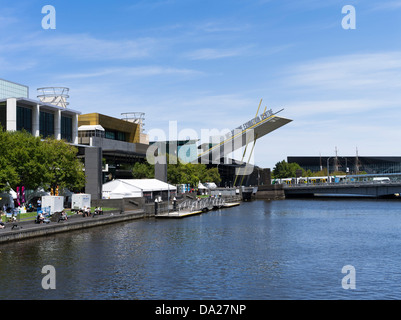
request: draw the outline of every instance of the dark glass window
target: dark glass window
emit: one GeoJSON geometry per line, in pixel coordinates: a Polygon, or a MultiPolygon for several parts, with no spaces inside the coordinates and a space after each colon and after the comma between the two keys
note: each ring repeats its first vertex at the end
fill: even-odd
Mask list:
{"type": "Polygon", "coordinates": [[[63,139],[67,141],[68,142],[72,142],[72,118],[63,116],[61,116],[61,139],[63,139]]]}
{"type": "Polygon", "coordinates": [[[17,130],[20,131],[25,130],[28,132],[32,133],[32,109],[19,106],[17,106],[17,130]]]}
{"type": "Polygon", "coordinates": [[[126,134],[125,132],[115,131],[106,131],[105,134],[105,138],[109,139],[122,141],[126,141],[126,134]]]}
{"type": "Polygon", "coordinates": [[[6,103],[0,103],[0,125],[1,125],[3,130],[6,130],[7,121],[6,116],[6,103]]]}
{"type": "Polygon", "coordinates": [[[54,114],[42,111],[40,113],[40,135],[44,138],[54,136],[54,114]]]}
{"type": "Polygon", "coordinates": [[[121,141],[125,141],[125,134],[126,133],[122,132],[117,131],[116,134],[117,132],[117,140],[121,141]]]}
{"type": "Polygon", "coordinates": [[[115,140],[115,132],[111,131],[106,131],[105,134],[105,138],[115,140]]]}

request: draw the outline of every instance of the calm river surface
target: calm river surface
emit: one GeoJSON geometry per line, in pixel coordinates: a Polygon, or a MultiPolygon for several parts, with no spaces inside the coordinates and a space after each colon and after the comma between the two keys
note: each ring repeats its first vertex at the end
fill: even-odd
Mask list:
{"type": "Polygon", "coordinates": [[[146,219],[41,238],[0,245],[0,299],[108,299],[180,299],[250,299],[254,300],[277,299],[401,299],[401,202],[380,200],[315,200],[254,201],[232,208],[177,220],[146,219]],[[42,289],[42,266],[53,265],[56,271],[56,290],[46,290],[42,289]],[[355,289],[344,289],[341,282],[348,274],[342,272],[342,268],[348,264],[355,268],[355,289]]]}

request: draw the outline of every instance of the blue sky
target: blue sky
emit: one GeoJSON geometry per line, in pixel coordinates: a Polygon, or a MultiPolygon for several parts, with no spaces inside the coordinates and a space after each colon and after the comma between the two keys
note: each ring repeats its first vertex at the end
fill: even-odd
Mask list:
{"type": "Polygon", "coordinates": [[[285,108],[281,115],[295,121],[258,140],[255,148],[254,163],[263,167],[269,167],[291,155],[333,155],[336,146],[340,155],[354,155],[357,147],[360,156],[383,155],[401,155],[401,148],[399,143],[401,112],[401,1],[267,0],[229,0],[78,1],[0,1],[0,78],[29,85],[31,98],[36,98],[36,89],[45,86],[66,86],[70,88],[70,107],[85,113],[98,112],[116,117],[125,112],[146,112],[146,132],[156,129],[164,130],[168,138],[169,121],[177,121],[178,132],[182,138],[191,133],[201,137],[201,130],[232,129],[251,119],[255,115],[259,102],[275,111],[285,108]],[[42,30],[42,7],[49,4],[56,8],[56,30],[42,30]],[[344,15],[341,11],[344,5],[353,5],[356,10],[356,30],[344,30],[341,25],[344,15]]]}

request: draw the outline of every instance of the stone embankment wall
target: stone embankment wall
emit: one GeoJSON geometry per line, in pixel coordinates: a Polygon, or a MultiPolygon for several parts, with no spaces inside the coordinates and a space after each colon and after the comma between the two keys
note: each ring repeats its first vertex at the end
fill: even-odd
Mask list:
{"type": "Polygon", "coordinates": [[[257,192],[255,196],[255,199],[266,200],[281,200],[285,199],[285,194],[282,185],[270,185],[266,186],[259,186],[257,192]]]}

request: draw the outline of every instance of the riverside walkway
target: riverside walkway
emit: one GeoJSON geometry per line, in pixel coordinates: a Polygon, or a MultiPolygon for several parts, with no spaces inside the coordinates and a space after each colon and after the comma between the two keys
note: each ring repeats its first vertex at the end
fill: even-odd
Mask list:
{"type": "Polygon", "coordinates": [[[53,234],[92,227],[138,219],[145,217],[145,212],[141,209],[122,212],[118,210],[112,211],[105,211],[104,214],[86,217],[79,214],[76,214],[68,216],[68,220],[57,222],[51,222],[48,224],[35,224],[34,220],[22,221],[18,221],[17,226],[13,228],[14,223],[12,222],[6,223],[4,229],[0,229],[0,243],[26,239],[35,237],[51,235],[53,234]]]}

